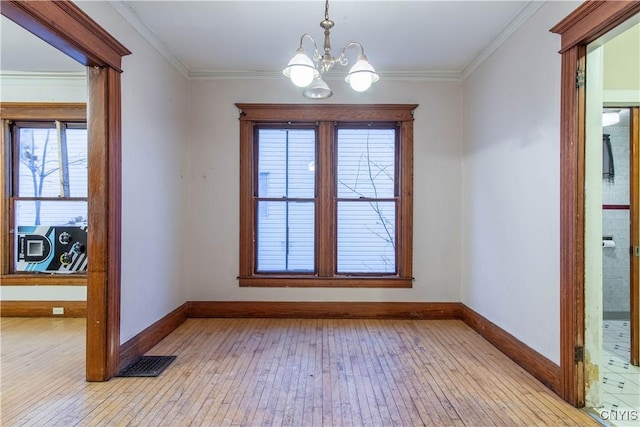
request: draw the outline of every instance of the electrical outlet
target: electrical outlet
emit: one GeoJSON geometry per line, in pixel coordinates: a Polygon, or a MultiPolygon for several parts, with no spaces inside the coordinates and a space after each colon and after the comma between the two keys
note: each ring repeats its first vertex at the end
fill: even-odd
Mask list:
{"type": "Polygon", "coordinates": [[[53,307],[52,314],[55,315],[63,315],[64,313],[64,308],[62,307],[53,307]]]}

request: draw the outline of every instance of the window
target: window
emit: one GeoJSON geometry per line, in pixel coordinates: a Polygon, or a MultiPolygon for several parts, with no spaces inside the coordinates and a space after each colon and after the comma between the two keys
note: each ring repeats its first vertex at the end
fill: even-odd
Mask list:
{"type": "Polygon", "coordinates": [[[241,111],[240,122],[241,163],[240,190],[240,263],[239,282],[241,286],[384,287],[410,287],[412,279],[412,179],[413,111],[417,105],[310,105],[237,104],[241,111]]]}
{"type": "Polygon", "coordinates": [[[27,119],[5,120],[5,134],[3,139],[6,149],[5,199],[3,217],[8,241],[2,244],[8,249],[3,260],[3,274],[56,273],[87,273],[87,170],[87,132],[85,107],[64,109],[56,108],[48,113],[61,115],[61,120],[53,120],[45,113],[42,119],[32,116],[27,119]]]}
{"type": "Polygon", "coordinates": [[[273,272],[313,273],[315,264],[314,234],[315,220],[315,173],[312,169],[315,159],[315,129],[300,129],[279,126],[274,128],[257,126],[256,151],[258,155],[257,168],[259,179],[255,199],[260,213],[257,218],[256,231],[256,271],[260,273],[273,272]]]}

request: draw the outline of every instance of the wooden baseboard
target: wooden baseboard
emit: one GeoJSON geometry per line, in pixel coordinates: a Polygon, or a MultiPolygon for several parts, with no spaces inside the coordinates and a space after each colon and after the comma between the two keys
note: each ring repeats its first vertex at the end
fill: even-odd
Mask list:
{"type": "Polygon", "coordinates": [[[461,303],[455,303],[369,302],[260,302],[238,301],[227,302],[205,301],[189,301],[188,317],[237,318],[345,318],[352,319],[356,318],[379,319],[457,319],[461,317],[461,303]]]}
{"type": "Polygon", "coordinates": [[[180,306],[126,342],[120,345],[119,360],[119,371],[128,366],[141,356],[148,351],[179,326],[187,319],[188,303],[185,303],[180,306]]]}
{"type": "Polygon", "coordinates": [[[556,393],[559,394],[560,390],[560,367],[501,328],[466,306],[462,304],[462,320],[469,326],[477,332],[493,345],[541,382],[556,393]]]}
{"type": "MultiPolygon", "coordinates": [[[[242,301],[238,302],[200,301],[188,301],[120,346],[120,369],[127,366],[149,350],[189,318],[280,318],[413,319],[427,320],[438,319],[460,319],[536,378],[556,393],[560,390],[560,367],[490,321],[463,304],[454,302],[431,303],[397,302],[264,302],[242,301]]],[[[0,301],[0,317],[86,317],[86,301],[0,301]],[[65,310],[63,315],[53,315],[53,307],[61,307],[65,310]]]]}
{"type": "Polygon", "coordinates": [[[189,301],[178,308],[125,343],[120,346],[120,368],[122,369],[149,350],[188,318],[285,318],[404,319],[428,320],[437,319],[460,319],[536,378],[556,393],[560,390],[560,367],[490,321],[463,304],[454,302],[448,303],[374,302],[284,302],[224,301],[189,301]]]}
{"type": "Polygon", "coordinates": [[[28,300],[12,301],[5,300],[0,302],[0,317],[68,317],[81,318],[86,317],[86,301],[32,301],[28,300]],[[63,308],[63,314],[53,314],[53,308],[63,308]]]}

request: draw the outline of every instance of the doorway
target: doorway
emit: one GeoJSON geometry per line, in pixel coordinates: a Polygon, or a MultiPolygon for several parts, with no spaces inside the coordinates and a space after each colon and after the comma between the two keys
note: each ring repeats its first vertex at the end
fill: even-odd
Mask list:
{"type": "Polygon", "coordinates": [[[637,272],[633,274],[630,247],[635,244],[637,232],[633,230],[631,218],[639,216],[634,203],[637,198],[631,190],[635,167],[631,157],[638,151],[634,147],[636,128],[634,119],[640,100],[640,68],[635,65],[640,62],[640,17],[635,16],[611,30],[587,46],[586,61],[586,101],[584,117],[585,138],[584,199],[584,320],[585,404],[603,419],[616,425],[638,415],[640,400],[640,370],[632,365],[631,336],[638,333],[638,326],[630,320],[637,317],[638,303],[632,289],[637,286],[637,272]],[[620,74],[621,69],[629,72],[620,74]]]}
{"type": "Polygon", "coordinates": [[[585,313],[586,233],[585,214],[586,200],[585,145],[586,91],[585,85],[587,46],[640,12],[640,2],[585,2],[550,30],[561,35],[561,47],[560,52],[562,60],[561,79],[561,214],[560,283],[560,336],[560,394],[565,400],[578,407],[585,406],[586,379],[598,378],[598,371],[588,370],[585,361],[585,313]]]}
{"type": "Polygon", "coordinates": [[[37,2],[3,1],[0,13],[88,68],[88,194],[88,227],[90,231],[86,251],[91,254],[88,265],[87,284],[87,312],[86,377],[87,381],[106,381],[118,372],[120,344],[120,286],[121,140],[121,89],[120,84],[121,58],[131,53],[71,1],[41,1],[37,2]]]}
{"type": "Polygon", "coordinates": [[[637,124],[639,108],[607,106],[603,109],[602,140],[602,162],[603,168],[602,197],[602,352],[600,360],[599,399],[600,416],[620,426],[619,421],[625,421],[624,411],[628,411],[627,419],[637,417],[640,409],[640,369],[637,358],[637,339],[638,329],[632,320],[638,317],[638,274],[633,252],[637,242],[638,197],[632,190],[638,187],[638,140],[640,136],[637,124]]]}
{"type": "Polygon", "coordinates": [[[584,250],[585,388],[585,405],[599,415],[602,419],[615,425],[621,425],[639,416],[640,396],[640,368],[634,367],[631,337],[638,334],[638,325],[630,320],[637,319],[637,272],[633,268],[632,246],[637,246],[637,231],[630,219],[638,216],[636,195],[631,189],[636,187],[637,167],[637,128],[634,118],[640,104],[640,68],[635,65],[640,62],[640,17],[635,16],[611,30],[587,46],[586,63],[585,149],[584,210],[585,221],[584,250]],[[627,75],[620,74],[620,70],[628,70],[627,75]]]}

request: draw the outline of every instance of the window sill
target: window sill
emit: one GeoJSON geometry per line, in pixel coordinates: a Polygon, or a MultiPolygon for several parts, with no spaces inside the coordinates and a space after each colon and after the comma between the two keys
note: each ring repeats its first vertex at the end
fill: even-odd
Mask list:
{"type": "Polygon", "coordinates": [[[339,288],[411,288],[413,279],[409,278],[392,276],[387,277],[381,276],[375,277],[355,276],[321,277],[309,276],[311,277],[289,276],[268,276],[260,276],[238,277],[240,287],[316,287],[339,288]]]}
{"type": "Polygon", "coordinates": [[[57,274],[35,273],[33,274],[13,274],[3,275],[0,277],[2,286],[31,286],[35,285],[56,286],[85,286],[87,283],[87,274],[57,274]]]}

